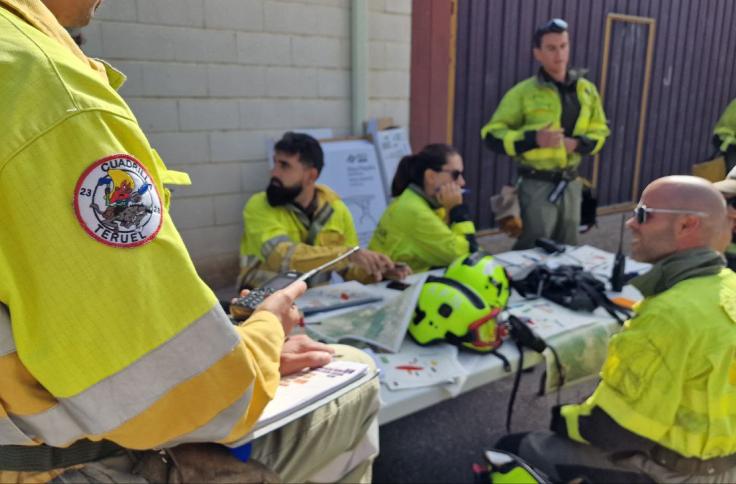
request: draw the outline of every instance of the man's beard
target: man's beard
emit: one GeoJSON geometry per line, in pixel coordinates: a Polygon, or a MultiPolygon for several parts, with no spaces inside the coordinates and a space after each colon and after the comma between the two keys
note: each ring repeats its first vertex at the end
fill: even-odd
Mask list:
{"type": "Polygon", "coordinates": [[[302,184],[292,187],[285,187],[280,180],[272,177],[266,190],[266,194],[268,202],[271,206],[280,206],[294,201],[297,196],[299,196],[303,189],[302,184]]]}

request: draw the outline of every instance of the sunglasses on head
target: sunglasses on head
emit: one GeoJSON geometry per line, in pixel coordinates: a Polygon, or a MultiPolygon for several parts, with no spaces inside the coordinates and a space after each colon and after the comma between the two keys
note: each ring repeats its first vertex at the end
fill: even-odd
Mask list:
{"type": "Polygon", "coordinates": [[[649,213],[662,213],[683,214],[698,215],[696,216],[706,217],[709,215],[705,212],[681,209],[670,209],[650,208],[643,204],[639,205],[633,210],[634,214],[634,218],[639,225],[645,224],[649,213]]]}
{"type": "Polygon", "coordinates": [[[568,23],[564,20],[560,18],[553,18],[541,26],[537,30],[537,35],[542,35],[548,33],[562,33],[568,29],[568,23]]]}
{"type": "Polygon", "coordinates": [[[440,170],[441,172],[448,173],[454,181],[457,181],[462,175],[463,177],[463,172],[464,171],[455,169],[456,170],[440,170]]]}

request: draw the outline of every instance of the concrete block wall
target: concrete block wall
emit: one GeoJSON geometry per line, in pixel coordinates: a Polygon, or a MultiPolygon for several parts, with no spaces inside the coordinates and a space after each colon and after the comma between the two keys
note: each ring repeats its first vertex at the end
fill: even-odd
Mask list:
{"type": "MultiPolygon", "coordinates": [[[[232,284],[237,273],[242,207],[252,194],[265,188],[269,175],[266,151],[266,141],[294,128],[332,128],[337,136],[351,133],[350,32],[350,0],[108,0],[99,8],[95,20],[82,31],[88,42],[82,47],[89,55],[107,59],[127,74],[128,80],[120,92],[129,103],[150,140],[170,168],[189,172],[194,185],[173,190],[171,213],[202,277],[215,289],[232,284]]],[[[369,90],[368,117],[392,116],[399,125],[408,126],[411,22],[411,0],[368,0],[369,56],[369,90]]]]}

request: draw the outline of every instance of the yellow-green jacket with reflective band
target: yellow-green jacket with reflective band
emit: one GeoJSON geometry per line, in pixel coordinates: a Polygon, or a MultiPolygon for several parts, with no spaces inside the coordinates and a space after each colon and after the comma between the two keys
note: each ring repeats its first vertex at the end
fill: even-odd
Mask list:
{"type": "Polygon", "coordinates": [[[685,457],[707,459],[736,453],[736,273],[724,268],[718,275],[689,278],[680,282],[670,289],[644,300],[635,308],[636,314],[610,342],[608,354],[601,373],[601,382],[591,397],[581,404],[563,406],[561,413],[567,424],[567,434],[575,440],[585,442],[580,431],[580,417],[590,415],[593,408],[598,407],[628,431],[655,442],[685,457]]]}
{"type": "Polygon", "coordinates": [[[472,221],[463,221],[448,225],[448,217],[444,208],[433,209],[425,199],[411,188],[406,188],[401,195],[393,200],[382,216],[370,242],[369,249],[386,254],[394,261],[407,263],[414,272],[422,272],[434,267],[447,266],[458,257],[468,254],[470,250],[470,244],[466,236],[475,233],[475,227],[472,221]]]}
{"type": "Polygon", "coordinates": [[[170,446],[183,441],[217,441],[234,444],[246,435],[277,388],[279,380],[279,357],[285,333],[275,315],[261,311],[240,327],[232,326],[211,290],[201,281],[163,202],[163,219],[159,233],[145,245],[123,248],[106,245],[89,235],[75,215],[76,184],[93,162],[118,153],[134,158],[149,174],[158,193],[165,193],[163,183],[174,178],[152,149],[128,106],[113,88],[123,77],[109,69],[101,72],[60,38],[67,34],[40,0],[0,0],[0,119],[6,120],[0,133],[0,384],[0,445],[45,443],[62,448],[82,438],[111,440],[126,448],[141,449],[170,446]]]}
{"type": "Polygon", "coordinates": [[[714,135],[718,136],[721,140],[720,151],[725,153],[730,146],[736,145],[736,98],[730,102],[730,103],[717,122],[714,129],[714,135]]]}
{"type": "MultiPolygon", "coordinates": [[[[535,148],[523,153],[517,153],[515,143],[523,139],[526,131],[537,131],[546,127],[558,129],[562,129],[561,123],[562,107],[558,90],[554,84],[542,81],[538,76],[534,76],[519,83],[505,94],[489,122],[481,130],[481,137],[485,138],[489,133],[503,142],[505,152],[523,165],[539,170],[554,170],[577,167],[581,160],[581,155],[577,153],[568,154],[563,146],[555,148],[535,148]]],[[[572,136],[584,136],[596,142],[592,154],[599,152],[609,134],[608,128],[600,97],[594,85],[583,77],[576,81],[577,96],[580,104],[580,111],[572,136]]]]}
{"type": "MultiPolygon", "coordinates": [[[[240,245],[241,259],[241,277],[246,277],[249,285],[257,286],[278,273],[293,270],[305,272],[331,260],[345,252],[349,248],[358,245],[359,241],[350,211],[336,193],[325,185],[316,185],[317,208],[311,221],[301,210],[292,205],[286,205],[274,207],[269,204],[265,192],[256,193],[246,204],[243,211],[244,230],[240,245]]],[[[357,267],[345,261],[332,266],[335,271],[347,270],[343,275],[348,279],[368,281],[369,275],[357,267]]]]}

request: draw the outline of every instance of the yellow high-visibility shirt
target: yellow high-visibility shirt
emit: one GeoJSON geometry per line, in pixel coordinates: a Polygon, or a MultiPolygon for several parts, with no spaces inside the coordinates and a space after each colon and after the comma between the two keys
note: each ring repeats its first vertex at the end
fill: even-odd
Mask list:
{"type": "Polygon", "coordinates": [[[123,76],[110,69],[102,73],[59,38],[64,31],[39,0],[0,0],[0,119],[5,120],[0,136],[0,403],[0,445],[45,443],[63,447],[85,437],[92,440],[107,439],[127,448],[142,449],[169,446],[185,440],[235,443],[246,435],[275,391],[279,380],[279,356],[285,335],[275,315],[261,311],[239,328],[230,323],[211,290],[200,279],[169,214],[164,183],[174,178],[149,144],[130,109],[111,86],[119,84],[123,76]]]}
{"type": "Polygon", "coordinates": [[[636,314],[626,325],[622,332],[612,337],[601,373],[601,382],[591,397],[581,404],[564,406],[561,412],[566,420],[568,434],[575,440],[584,441],[580,433],[579,418],[590,415],[594,407],[599,407],[619,425],[633,433],[646,438],[683,456],[706,459],[736,454],[736,273],[724,268],[719,274],[690,278],[677,283],[670,289],[645,299],[635,308],[636,314]]]}
{"type": "MultiPolygon", "coordinates": [[[[505,94],[490,120],[481,130],[481,137],[485,138],[489,133],[503,142],[505,152],[523,165],[539,170],[557,170],[577,167],[582,159],[579,153],[567,153],[564,147],[546,148],[538,147],[522,153],[517,153],[515,143],[523,139],[526,131],[536,131],[548,127],[554,129],[561,129],[562,104],[558,90],[552,83],[540,81],[539,76],[534,76],[517,84],[505,94]]],[[[590,154],[595,154],[599,152],[610,132],[608,127],[600,97],[594,85],[583,77],[576,80],[576,93],[581,108],[573,131],[573,136],[584,136],[596,142],[595,146],[590,154]]]]}
{"type": "Polygon", "coordinates": [[[470,245],[467,236],[475,233],[475,227],[472,221],[467,220],[448,224],[445,208],[433,209],[425,198],[410,187],[403,191],[401,195],[393,200],[382,216],[370,242],[369,249],[386,254],[395,261],[407,263],[414,272],[422,272],[434,267],[446,266],[456,259],[469,253],[470,245]]]}

